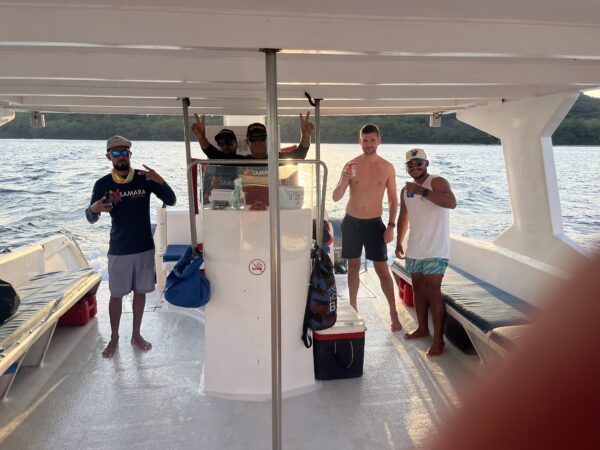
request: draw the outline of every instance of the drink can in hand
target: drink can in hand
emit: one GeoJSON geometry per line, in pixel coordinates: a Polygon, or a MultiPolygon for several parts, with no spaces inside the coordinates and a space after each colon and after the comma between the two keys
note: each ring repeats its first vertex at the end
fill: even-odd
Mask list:
{"type": "Polygon", "coordinates": [[[348,164],[348,171],[351,176],[351,177],[355,177],[357,173],[357,163],[355,162],[351,162],[349,163],[348,164]]]}

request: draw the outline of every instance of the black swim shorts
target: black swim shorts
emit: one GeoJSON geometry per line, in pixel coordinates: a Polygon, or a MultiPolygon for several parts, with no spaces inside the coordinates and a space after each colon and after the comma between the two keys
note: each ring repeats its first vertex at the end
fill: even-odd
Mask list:
{"type": "Polygon", "coordinates": [[[373,261],[387,261],[387,248],[383,237],[386,227],[381,218],[361,219],[346,215],[343,220],[341,225],[342,233],[342,257],[346,259],[352,259],[361,257],[363,245],[365,249],[366,259],[373,261]]]}

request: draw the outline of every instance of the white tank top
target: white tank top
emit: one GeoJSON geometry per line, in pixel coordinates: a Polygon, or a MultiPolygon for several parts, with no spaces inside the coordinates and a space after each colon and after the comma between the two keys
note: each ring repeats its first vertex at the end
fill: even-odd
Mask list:
{"type": "MultiPolygon", "coordinates": [[[[450,259],[449,213],[449,209],[440,207],[419,195],[414,195],[414,197],[407,197],[406,190],[403,195],[409,218],[409,228],[408,243],[406,251],[406,256],[414,259],[437,258],[441,258],[450,259]]],[[[422,186],[426,188],[432,190],[431,184],[435,176],[429,175],[422,186]]]]}

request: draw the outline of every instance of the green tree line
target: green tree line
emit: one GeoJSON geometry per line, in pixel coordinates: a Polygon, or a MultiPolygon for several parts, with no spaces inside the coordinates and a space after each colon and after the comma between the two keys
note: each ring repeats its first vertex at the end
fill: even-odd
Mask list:
{"type": "MultiPolygon", "coordinates": [[[[0,128],[0,138],[47,139],[97,139],[102,140],[114,134],[120,134],[134,140],[179,141],[183,140],[183,125],[181,117],[175,116],[103,115],[79,114],[46,114],[46,128],[31,128],[28,113],[17,113],[14,120],[0,128]]],[[[357,143],[359,129],[366,123],[374,123],[379,125],[384,143],[495,144],[499,142],[496,138],[457,120],[454,114],[443,115],[441,128],[429,128],[429,117],[425,115],[393,116],[342,116],[322,117],[321,122],[321,141],[325,143],[357,143]]],[[[581,95],[563,122],[553,136],[553,142],[557,145],[600,145],[600,99],[581,95]]],[[[280,117],[281,142],[296,142],[299,138],[299,125],[297,117],[280,117]]],[[[207,125],[222,125],[222,118],[217,116],[208,117],[207,125]]]]}

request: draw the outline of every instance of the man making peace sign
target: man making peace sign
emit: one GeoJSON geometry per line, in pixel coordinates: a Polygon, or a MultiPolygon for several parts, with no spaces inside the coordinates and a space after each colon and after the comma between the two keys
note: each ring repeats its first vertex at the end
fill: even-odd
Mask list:
{"type": "Polygon", "coordinates": [[[119,328],[123,297],[133,291],[133,327],[131,344],[145,351],[150,350],[152,345],[141,336],[140,331],[145,302],[145,295],[155,289],[154,245],[150,221],[150,196],[152,192],[166,204],[172,206],[176,201],[175,193],[159,174],[152,169],[144,165],[145,170],[135,170],[130,166],[131,150],[131,141],[121,136],[114,136],[107,140],[106,158],[112,163],[113,171],[95,182],[89,208],[86,209],[86,217],[90,223],[95,223],[103,212],[111,215],[110,241],[108,255],[108,265],[110,298],[109,309],[111,328],[111,338],[102,355],[108,358],[113,356],[117,348],[119,337],[119,328]]]}

